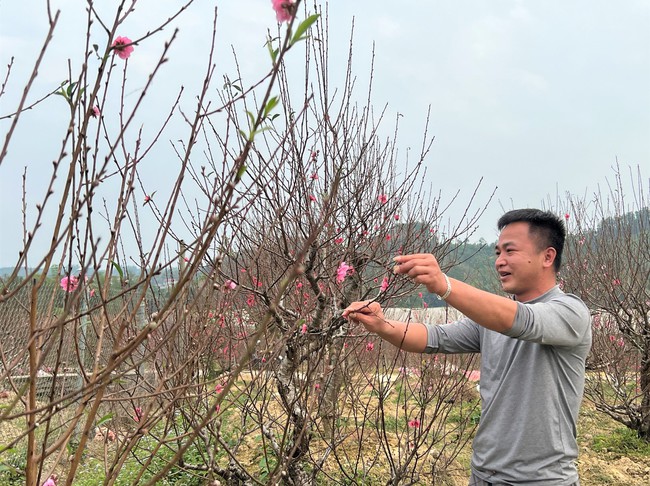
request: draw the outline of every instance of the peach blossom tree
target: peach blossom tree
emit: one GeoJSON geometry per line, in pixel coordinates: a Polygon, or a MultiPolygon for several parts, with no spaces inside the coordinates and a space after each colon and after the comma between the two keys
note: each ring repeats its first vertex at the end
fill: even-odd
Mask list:
{"type": "Polygon", "coordinates": [[[591,200],[570,197],[566,216],[571,233],[566,250],[566,266],[561,275],[565,288],[580,295],[591,308],[593,316],[593,347],[588,363],[591,370],[586,383],[586,394],[595,404],[598,409],[638,433],[640,437],[650,440],[650,318],[650,226],[646,183],[639,168],[636,173],[630,171],[628,184],[618,168],[613,182],[606,191],[596,192],[591,200]]]}
{"type": "MultiPolygon", "coordinates": [[[[42,95],[32,92],[46,55],[68,56],[51,50],[53,36],[62,28],[77,32],[48,1],[43,46],[9,113],[0,114],[7,127],[0,155],[0,171],[39,148],[16,135],[34,112],[58,108],[49,130],[58,137],[44,185],[33,191],[29,165],[15,183],[23,185],[21,248],[11,274],[0,281],[0,315],[11,315],[12,340],[0,341],[0,375],[5,393],[0,411],[0,478],[20,484],[64,483],[141,484],[308,484],[388,477],[391,485],[446,470],[470,435],[476,411],[476,395],[464,377],[472,359],[424,359],[387,348],[341,318],[341,311],[352,299],[376,299],[388,306],[418,291],[391,273],[391,257],[401,252],[432,251],[450,268],[454,263],[455,242],[469,235],[483,209],[471,210],[473,197],[457,227],[443,227],[444,201],[421,182],[432,138],[424,129],[422,148],[414,161],[398,150],[399,116],[386,134],[387,110],[375,111],[370,101],[372,72],[364,103],[357,102],[351,57],[339,90],[329,78],[328,32],[318,7],[287,0],[270,2],[269,15],[278,21],[275,33],[259,35],[267,65],[261,78],[245,81],[236,57],[233,71],[216,81],[218,10],[201,11],[202,19],[213,17],[211,42],[193,54],[206,56],[196,92],[187,97],[184,86],[161,94],[156,82],[173,68],[178,22],[199,3],[189,0],[154,23],[138,0],[109,4],[86,2],[84,29],[72,44],[82,53],[59,61],[66,66],[66,79],[42,95]],[[298,71],[288,59],[303,54],[305,61],[298,71]],[[135,63],[146,49],[148,63],[135,63]],[[125,29],[151,22],[139,31],[125,29]]],[[[15,75],[10,61],[5,79],[15,75]]]]}

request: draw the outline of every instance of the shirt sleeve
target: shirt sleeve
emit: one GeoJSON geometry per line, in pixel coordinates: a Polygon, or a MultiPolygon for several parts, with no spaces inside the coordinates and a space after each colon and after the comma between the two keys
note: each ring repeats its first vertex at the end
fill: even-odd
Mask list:
{"type": "Polygon", "coordinates": [[[549,301],[529,304],[518,302],[516,315],[511,329],[503,334],[513,338],[549,345],[564,346],[574,346],[580,343],[585,333],[589,331],[591,323],[589,310],[583,302],[575,296],[570,294],[565,294],[560,297],[549,301]]]}
{"type": "Polygon", "coordinates": [[[425,324],[427,331],[427,344],[424,353],[437,353],[450,354],[463,353],[480,352],[480,329],[478,325],[470,319],[464,318],[452,323],[437,325],[425,324]]]}

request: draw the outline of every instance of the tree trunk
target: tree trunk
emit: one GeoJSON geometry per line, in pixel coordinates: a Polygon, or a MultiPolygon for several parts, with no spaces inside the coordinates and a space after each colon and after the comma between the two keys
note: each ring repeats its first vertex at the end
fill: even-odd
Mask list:
{"type": "Polygon", "coordinates": [[[639,437],[649,442],[650,442],[650,343],[645,348],[639,371],[639,379],[641,399],[641,404],[639,408],[639,422],[637,430],[639,437]]]}
{"type": "Polygon", "coordinates": [[[325,438],[333,442],[336,428],[336,420],[338,416],[337,405],[341,387],[344,377],[346,365],[345,359],[342,359],[343,353],[343,341],[337,340],[331,346],[328,365],[328,373],[324,376],[323,385],[323,394],[322,401],[319,408],[319,414],[323,424],[325,438]]]}

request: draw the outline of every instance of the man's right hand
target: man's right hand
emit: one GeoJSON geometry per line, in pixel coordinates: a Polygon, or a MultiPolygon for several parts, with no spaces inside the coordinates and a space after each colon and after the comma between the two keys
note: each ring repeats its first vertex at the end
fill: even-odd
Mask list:
{"type": "Polygon", "coordinates": [[[380,304],[374,301],[359,301],[351,303],[343,312],[343,317],[353,322],[359,322],[369,331],[380,335],[388,326],[393,327],[386,320],[384,316],[383,310],[380,304]]]}

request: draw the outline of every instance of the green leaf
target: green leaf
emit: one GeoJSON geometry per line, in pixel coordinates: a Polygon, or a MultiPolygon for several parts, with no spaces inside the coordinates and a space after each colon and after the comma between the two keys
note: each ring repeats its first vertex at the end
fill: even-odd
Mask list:
{"type": "Polygon", "coordinates": [[[273,63],[275,63],[275,62],[277,55],[277,50],[274,50],[271,44],[271,41],[269,40],[266,45],[273,63]]]}
{"type": "Polygon", "coordinates": [[[315,14],[308,17],[302,22],[300,24],[297,28],[292,38],[291,43],[292,45],[302,39],[303,34],[305,34],[309,28],[313,25],[318,18],[319,18],[320,14],[315,14]]]}
{"type": "Polygon", "coordinates": [[[249,134],[243,130],[241,129],[238,130],[238,131],[243,138],[245,140],[249,140],[249,134]]]}
{"type": "Polygon", "coordinates": [[[237,172],[236,179],[238,181],[240,180],[246,171],[247,170],[247,166],[244,164],[242,164],[239,168],[237,172]]]}
{"type": "Polygon", "coordinates": [[[120,266],[114,261],[110,261],[110,262],[117,271],[119,275],[121,280],[125,279],[124,278],[124,275],[122,270],[120,266]]]}
{"type": "Polygon", "coordinates": [[[100,418],[96,425],[98,427],[111,420],[112,420],[113,416],[113,413],[110,413],[100,418]]]}
{"type": "Polygon", "coordinates": [[[67,93],[68,98],[71,98],[77,84],[77,82],[71,82],[66,91],[67,93]]]}
{"type": "Polygon", "coordinates": [[[233,88],[238,91],[242,93],[242,88],[238,85],[234,83],[236,83],[240,81],[239,77],[237,80],[231,81],[228,79],[224,82],[223,88],[224,90],[228,88],[233,88]]]}
{"type": "Polygon", "coordinates": [[[255,126],[255,117],[250,111],[246,111],[247,116],[248,114],[249,122],[249,127],[251,128],[255,126]]]}
{"type": "Polygon", "coordinates": [[[268,41],[266,43],[267,48],[269,52],[269,54],[272,60],[273,64],[275,64],[279,50],[279,48],[273,48],[273,42],[278,39],[276,38],[278,37],[274,38],[273,39],[269,37],[268,41]]]}
{"type": "Polygon", "coordinates": [[[270,98],[267,103],[264,109],[264,118],[266,118],[273,109],[278,103],[278,98],[279,97],[275,96],[271,98],[270,98]]]}
{"type": "Polygon", "coordinates": [[[257,130],[253,131],[251,135],[251,139],[255,137],[258,134],[262,133],[266,131],[271,130],[271,127],[267,126],[266,127],[262,127],[257,130]]]}

